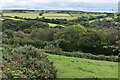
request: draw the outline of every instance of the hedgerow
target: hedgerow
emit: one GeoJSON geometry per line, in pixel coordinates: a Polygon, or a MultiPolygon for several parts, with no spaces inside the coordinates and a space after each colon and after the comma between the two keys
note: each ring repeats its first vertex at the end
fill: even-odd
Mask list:
{"type": "Polygon", "coordinates": [[[115,56],[111,56],[99,55],[94,55],[89,53],[77,52],[68,52],[58,51],[46,50],[46,53],[58,55],[60,55],[72,57],[84,58],[88,59],[99,60],[110,61],[114,62],[118,62],[119,61],[119,57],[115,56]]]}

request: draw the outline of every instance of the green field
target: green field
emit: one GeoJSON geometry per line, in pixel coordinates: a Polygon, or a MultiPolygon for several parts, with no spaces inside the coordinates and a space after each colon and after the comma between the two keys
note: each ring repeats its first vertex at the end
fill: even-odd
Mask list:
{"type": "Polygon", "coordinates": [[[3,16],[8,16],[15,17],[16,16],[26,18],[33,18],[31,19],[38,17],[42,17],[38,15],[40,14],[36,12],[30,12],[28,13],[4,13],[3,16]]]}
{"type": "Polygon", "coordinates": [[[64,27],[64,25],[55,24],[51,23],[48,23],[50,27],[60,26],[64,27]]]}
{"type": "Polygon", "coordinates": [[[91,23],[97,20],[103,21],[104,19],[108,20],[112,20],[112,18],[108,17],[99,19],[91,20],[88,22],[91,23]]]}
{"type": "Polygon", "coordinates": [[[43,13],[43,17],[70,17],[70,15],[69,14],[65,14],[55,13],[52,14],[52,13],[47,14],[49,13],[45,13],[44,15],[43,13]]]}
{"type": "Polygon", "coordinates": [[[87,14],[83,13],[85,14],[72,14],[70,15],[78,17],[85,16],[106,16],[106,14],[89,14],[85,13],[87,14]]]}
{"type": "Polygon", "coordinates": [[[44,18],[51,19],[65,19],[70,20],[77,19],[79,17],[46,17],[44,18]]]}
{"type": "Polygon", "coordinates": [[[93,60],[86,59],[80,58],[68,57],[56,55],[52,55],[50,53],[48,57],[51,62],[52,60],[55,67],[56,67],[58,72],[57,73],[57,78],[89,78],[93,77],[104,78],[118,78],[118,63],[114,62],[101,61],[93,60]]]}

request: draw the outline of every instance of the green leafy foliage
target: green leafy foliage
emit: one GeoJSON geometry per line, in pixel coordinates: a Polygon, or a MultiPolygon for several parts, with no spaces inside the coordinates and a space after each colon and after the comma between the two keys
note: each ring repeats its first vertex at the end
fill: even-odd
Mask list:
{"type": "Polygon", "coordinates": [[[3,69],[2,67],[3,71],[3,78],[24,78],[31,79],[29,78],[38,79],[45,79],[54,80],[54,79],[56,76],[56,71],[52,64],[52,62],[50,62],[47,58],[46,53],[45,55],[44,50],[42,50],[35,48],[31,46],[23,46],[17,47],[15,48],[11,46],[10,48],[7,44],[7,46],[4,46],[3,49],[3,69]]]}
{"type": "Polygon", "coordinates": [[[80,25],[75,25],[67,27],[63,30],[57,35],[56,36],[57,39],[59,39],[57,42],[57,44],[61,47],[59,48],[63,48],[63,50],[68,51],[72,51],[77,50],[79,45],[79,41],[81,38],[86,32],[86,31],[85,27],[84,27],[80,25]]]}
{"type": "Polygon", "coordinates": [[[119,50],[114,50],[114,47],[105,47],[108,46],[116,45],[116,41],[120,40],[119,39],[118,34],[119,34],[119,30],[118,30],[114,28],[105,28],[99,29],[91,28],[87,28],[85,29],[82,25],[80,28],[80,25],[74,25],[76,26],[71,26],[67,27],[59,33],[56,34],[56,40],[57,38],[56,42],[57,46],[58,46],[64,51],[82,51],[86,53],[91,53],[97,55],[103,54],[104,55],[117,55],[119,54],[119,50]]]}
{"type": "Polygon", "coordinates": [[[9,39],[4,39],[3,42],[4,44],[8,44],[16,46],[22,45],[21,46],[27,45],[31,45],[37,48],[44,48],[44,47],[46,44],[47,43],[39,40],[35,40],[24,38],[24,39],[16,37],[15,38],[9,39]]]}
{"type": "Polygon", "coordinates": [[[33,31],[30,36],[32,38],[30,39],[35,39],[45,41],[53,41],[54,39],[54,37],[55,33],[59,32],[59,29],[49,28],[51,29],[41,29],[33,31]]]}
{"type": "Polygon", "coordinates": [[[49,26],[49,24],[43,22],[32,20],[27,21],[13,20],[4,20],[3,23],[2,27],[3,25],[3,29],[1,30],[11,29],[9,30],[17,31],[26,29],[31,28],[29,29],[40,28],[48,28],[49,26]]]}

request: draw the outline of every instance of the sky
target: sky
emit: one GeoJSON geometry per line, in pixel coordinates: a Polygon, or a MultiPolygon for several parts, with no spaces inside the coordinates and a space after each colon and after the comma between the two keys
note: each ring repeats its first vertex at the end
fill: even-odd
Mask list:
{"type": "Polygon", "coordinates": [[[87,11],[102,11],[100,12],[114,11],[112,10],[117,11],[118,9],[118,4],[119,0],[0,0],[0,9],[4,10],[9,9],[21,9],[36,10],[72,10],[87,11]]]}

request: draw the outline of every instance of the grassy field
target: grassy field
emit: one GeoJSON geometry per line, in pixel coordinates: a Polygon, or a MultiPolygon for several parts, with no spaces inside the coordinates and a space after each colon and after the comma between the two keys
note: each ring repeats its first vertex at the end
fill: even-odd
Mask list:
{"type": "Polygon", "coordinates": [[[108,17],[99,19],[91,20],[88,22],[91,23],[97,20],[103,21],[104,19],[108,20],[112,20],[112,18],[108,17]]]}
{"type": "Polygon", "coordinates": [[[4,13],[3,16],[8,16],[15,17],[16,16],[26,18],[33,18],[31,19],[38,17],[42,17],[38,15],[40,14],[36,12],[30,12],[28,13],[4,13]]]}
{"type": "Polygon", "coordinates": [[[69,14],[65,14],[53,13],[54,14],[51,13],[47,14],[49,13],[45,14],[47,13],[43,14],[43,17],[70,17],[70,15],[69,14]]]}
{"type": "Polygon", "coordinates": [[[48,23],[50,27],[60,26],[64,27],[64,25],[55,24],[51,23],[48,23]]]}
{"type": "Polygon", "coordinates": [[[51,19],[65,19],[70,20],[77,19],[79,17],[46,17],[44,18],[51,19]]]}
{"type": "Polygon", "coordinates": [[[92,16],[106,16],[106,14],[87,14],[83,13],[85,14],[69,14],[72,16],[76,17],[87,16],[87,17],[92,16]]]}
{"type": "Polygon", "coordinates": [[[68,57],[56,55],[50,55],[52,54],[48,55],[48,59],[52,61],[53,61],[54,66],[56,67],[58,71],[57,73],[57,77],[60,78],[88,78],[92,77],[105,78],[118,78],[118,63],[112,62],[102,61],[92,60],[80,58],[68,57]]]}

